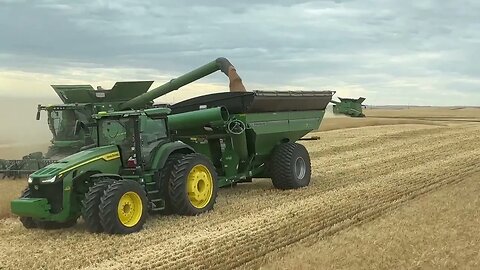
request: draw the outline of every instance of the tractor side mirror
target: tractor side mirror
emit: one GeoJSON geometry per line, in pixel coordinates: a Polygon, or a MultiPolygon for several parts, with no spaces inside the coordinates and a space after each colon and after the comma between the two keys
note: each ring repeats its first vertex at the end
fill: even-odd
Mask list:
{"type": "Polygon", "coordinates": [[[39,112],[41,111],[37,111],[36,118],[36,120],[40,120],[41,113],[39,112]]]}

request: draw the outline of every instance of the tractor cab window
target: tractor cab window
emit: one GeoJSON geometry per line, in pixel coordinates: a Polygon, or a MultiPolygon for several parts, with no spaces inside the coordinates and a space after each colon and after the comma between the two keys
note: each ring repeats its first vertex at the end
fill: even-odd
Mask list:
{"type": "Polygon", "coordinates": [[[142,156],[148,167],[151,155],[154,151],[153,151],[158,145],[162,144],[167,137],[167,131],[165,118],[155,119],[150,118],[145,116],[141,118],[141,129],[140,127],[141,133],[140,133],[142,156]]]}
{"type": "Polygon", "coordinates": [[[104,118],[99,121],[98,126],[98,142],[99,146],[110,145],[115,145],[119,146],[124,164],[126,164],[127,160],[134,157],[134,149],[135,144],[134,135],[134,127],[135,123],[133,118],[104,118]]]}
{"type": "Polygon", "coordinates": [[[75,135],[75,123],[77,118],[73,110],[52,110],[54,111],[49,111],[48,120],[49,127],[53,134],[55,140],[76,140],[78,136],[75,135]]]}

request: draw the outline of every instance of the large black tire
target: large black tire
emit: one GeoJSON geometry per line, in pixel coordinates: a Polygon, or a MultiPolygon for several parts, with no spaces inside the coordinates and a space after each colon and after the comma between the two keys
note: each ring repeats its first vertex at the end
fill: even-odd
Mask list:
{"type": "Polygon", "coordinates": [[[173,167],[171,173],[169,185],[169,199],[175,213],[181,215],[197,215],[212,210],[216,200],[218,187],[218,178],[214,167],[210,160],[203,155],[196,153],[184,155],[173,163],[173,167]],[[189,195],[187,184],[189,180],[189,176],[194,174],[197,176],[196,180],[195,188],[201,198],[197,199],[192,199],[195,195],[192,193],[189,195]]]}
{"type": "Polygon", "coordinates": [[[87,230],[91,232],[98,233],[104,231],[100,221],[99,212],[99,206],[101,202],[101,198],[104,194],[104,192],[114,181],[115,179],[103,178],[95,182],[93,186],[91,186],[85,196],[84,200],[82,200],[82,208],[81,210],[83,219],[84,219],[87,226],[87,230]]]}
{"type": "Polygon", "coordinates": [[[106,233],[115,234],[126,234],[136,232],[142,229],[145,222],[148,211],[147,196],[145,190],[138,182],[131,180],[121,180],[113,183],[106,189],[101,199],[99,210],[100,221],[103,228],[106,233]],[[123,212],[119,214],[119,208],[121,208],[123,212]],[[119,207],[121,203],[122,207],[119,207]]]}
{"type": "Polygon", "coordinates": [[[311,167],[310,158],[307,150],[303,145],[296,143],[284,143],[278,146],[277,146],[273,153],[272,157],[268,166],[273,185],[277,188],[285,190],[288,189],[294,189],[304,187],[309,185],[311,176],[311,167]]]}
{"type": "Polygon", "coordinates": [[[182,158],[183,154],[173,154],[168,157],[168,158],[165,164],[160,173],[159,186],[158,185],[159,190],[163,191],[165,206],[165,208],[159,212],[160,214],[165,215],[169,215],[174,213],[170,198],[168,192],[169,188],[170,178],[172,174],[173,165],[178,159],[182,158]]]}
{"type": "MultiPolygon", "coordinates": [[[[19,219],[23,226],[28,229],[36,228],[37,226],[37,225],[33,219],[34,218],[28,217],[20,217],[19,219]]],[[[29,198],[31,195],[30,189],[28,187],[23,190],[21,195],[20,198],[29,198]]]]}

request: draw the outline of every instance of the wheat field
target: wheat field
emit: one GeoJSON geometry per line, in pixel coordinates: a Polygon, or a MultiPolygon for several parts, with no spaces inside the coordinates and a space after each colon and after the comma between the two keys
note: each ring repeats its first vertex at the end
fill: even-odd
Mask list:
{"type": "MultiPolygon", "coordinates": [[[[88,233],[82,221],[76,227],[55,231],[25,230],[15,218],[0,219],[0,269],[125,269],[226,269],[230,268],[253,269],[368,269],[419,268],[444,269],[468,266],[474,269],[479,264],[478,211],[480,203],[478,198],[480,170],[480,124],[474,122],[407,119],[394,124],[388,117],[384,124],[367,119],[349,119],[336,122],[338,127],[319,132],[320,140],[302,142],[310,152],[312,163],[312,181],[309,187],[297,190],[282,191],[274,189],[269,179],[262,179],[220,190],[214,211],[195,217],[165,216],[150,216],[143,231],[131,235],[119,236],[88,233]],[[457,226],[456,237],[451,237],[451,226],[457,226]]],[[[328,118],[324,124],[335,125],[336,118],[328,118]]],[[[4,183],[1,192],[11,192],[4,183]]]]}

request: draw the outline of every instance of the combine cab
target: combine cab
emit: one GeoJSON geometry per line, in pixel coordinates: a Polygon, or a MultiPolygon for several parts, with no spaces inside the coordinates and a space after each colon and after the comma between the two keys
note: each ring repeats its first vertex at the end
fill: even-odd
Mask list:
{"type": "Polygon", "coordinates": [[[333,113],[336,114],[342,114],[347,115],[353,117],[366,117],[363,113],[364,104],[362,106],[363,100],[364,102],[365,98],[361,97],[357,99],[347,98],[339,98],[340,102],[331,100],[333,101],[330,102],[333,103],[333,113]]]}

